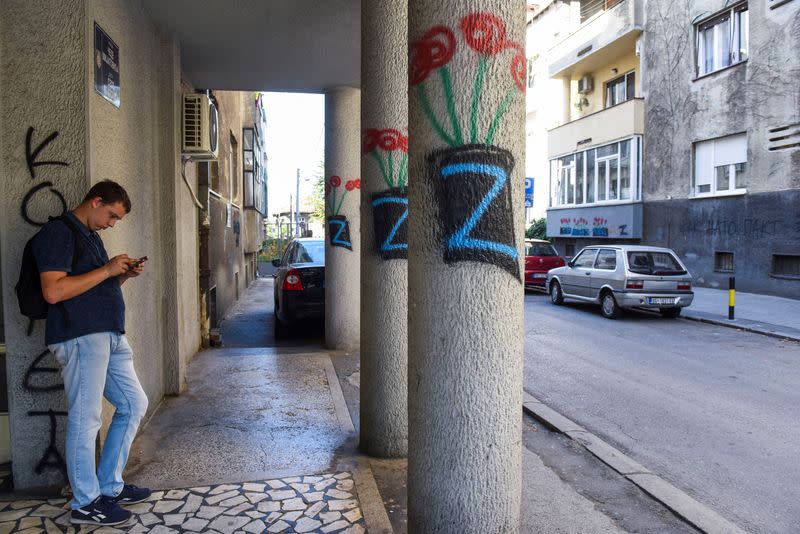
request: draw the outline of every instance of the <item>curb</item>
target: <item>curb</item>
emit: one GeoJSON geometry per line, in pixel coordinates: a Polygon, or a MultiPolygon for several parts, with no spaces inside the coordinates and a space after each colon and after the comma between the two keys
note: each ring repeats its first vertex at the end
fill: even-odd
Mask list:
{"type": "Polygon", "coordinates": [[[610,467],[662,504],[688,523],[702,532],[713,534],[745,534],[744,530],[660,477],[585,429],[547,406],[523,390],[523,410],[550,429],[568,436],[610,467]]]}
{"type": "Polygon", "coordinates": [[[768,330],[740,323],[731,322],[731,321],[693,315],[684,315],[680,317],[683,319],[726,327],[748,332],[759,334],[779,339],[800,342],[800,333],[796,334],[785,333],[779,330],[775,331],[768,330]]]}

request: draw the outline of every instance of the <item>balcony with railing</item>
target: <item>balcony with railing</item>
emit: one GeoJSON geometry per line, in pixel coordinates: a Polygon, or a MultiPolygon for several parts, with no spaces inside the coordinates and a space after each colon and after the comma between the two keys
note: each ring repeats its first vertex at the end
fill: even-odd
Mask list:
{"type": "Polygon", "coordinates": [[[553,158],[595,146],[599,146],[634,135],[644,135],[644,100],[640,98],[633,98],[622,103],[585,116],[548,131],[548,157],[553,158]]]}
{"type": "Polygon", "coordinates": [[[635,49],[635,41],[644,29],[644,0],[583,0],[580,4],[580,24],[577,29],[551,48],[548,54],[551,59],[549,70],[550,77],[578,76],[592,71],[612,58],[635,49]]]}

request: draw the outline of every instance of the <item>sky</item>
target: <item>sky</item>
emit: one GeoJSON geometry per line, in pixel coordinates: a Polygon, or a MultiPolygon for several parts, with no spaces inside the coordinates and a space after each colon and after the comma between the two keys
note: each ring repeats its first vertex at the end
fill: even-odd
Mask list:
{"type": "Polygon", "coordinates": [[[312,178],[324,156],[324,94],[276,93],[266,92],[264,98],[264,107],[267,119],[266,136],[268,183],[268,200],[269,216],[280,211],[288,211],[290,193],[294,202],[297,169],[300,168],[300,193],[302,210],[302,199],[311,194],[313,183],[302,178],[312,178]]]}

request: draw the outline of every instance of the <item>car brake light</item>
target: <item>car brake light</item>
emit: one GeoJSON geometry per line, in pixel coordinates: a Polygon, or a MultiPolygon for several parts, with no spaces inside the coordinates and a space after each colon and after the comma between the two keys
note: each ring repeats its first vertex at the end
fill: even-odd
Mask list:
{"type": "Polygon", "coordinates": [[[643,289],[644,284],[644,280],[628,280],[626,283],[626,289],[643,289]]]}
{"type": "Polygon", "coordinates": [[[680,290],[687,290],[685,291],[691,290],[691,282],[679,282],[677,285],[677,289],[680,290]]]}
{"type": "Polygon", "coordinates": [[[304,290],[298,269],[290,269],[287,273],[283,281],[282,288],[283,290],[292,291],[300,291],[304,290]]]}

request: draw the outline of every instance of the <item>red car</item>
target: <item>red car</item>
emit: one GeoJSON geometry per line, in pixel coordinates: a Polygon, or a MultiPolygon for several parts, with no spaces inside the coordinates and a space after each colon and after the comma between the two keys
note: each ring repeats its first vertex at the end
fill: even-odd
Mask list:
{"type": "Polygon", "coordinates": [[[565,261],[558,253],[549,241],[534,239],[525,239],[525,279],[524,284],[526,288],[545,288],[547,276],[547,272],[551,269],[566,265],[565,261]]]}

